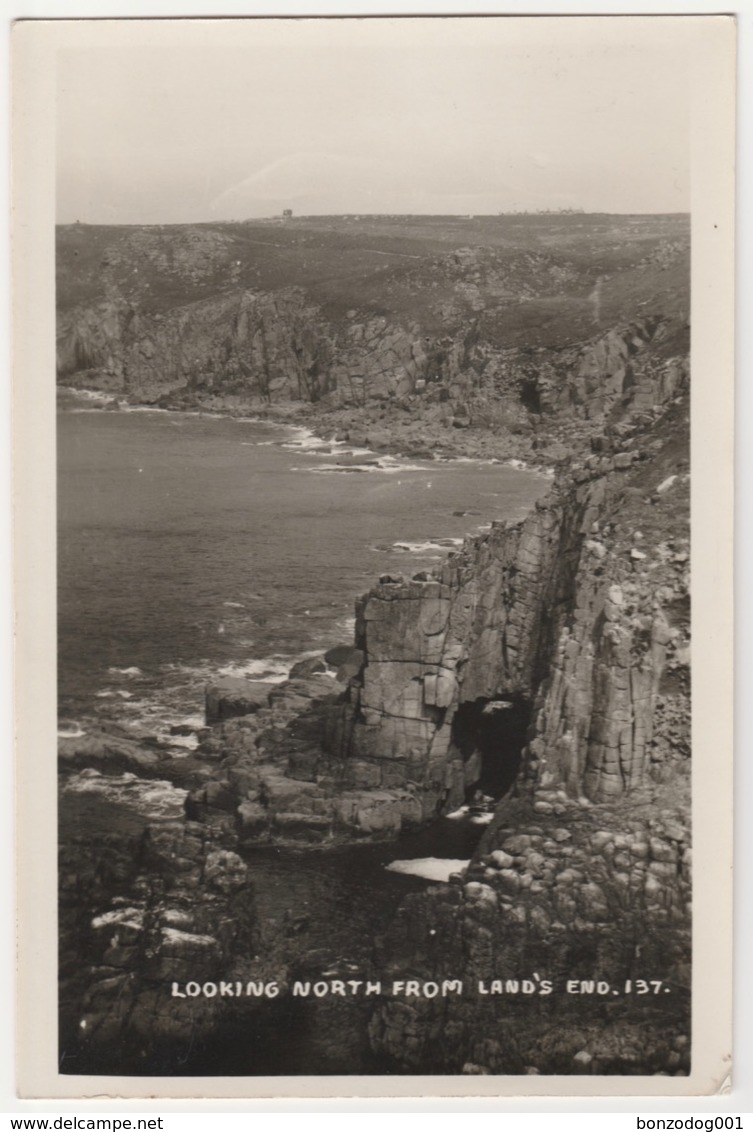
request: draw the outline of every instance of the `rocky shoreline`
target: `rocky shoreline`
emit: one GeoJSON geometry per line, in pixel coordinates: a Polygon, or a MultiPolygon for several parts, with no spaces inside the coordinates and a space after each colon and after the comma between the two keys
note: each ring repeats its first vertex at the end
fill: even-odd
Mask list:
{"type": "MultiPolygon", "coordinates": [[[[529,1072],[645,1072],[687,1072],[687,1021],[690,861],[687,803],[688,702],[687,539],[674,529],[687,501],[688,482],[674,441],[687,407],[683,397],[654,415],[655,448],[632,446],[643,421],[604,440],[519,524],[498,524],[454,554],[434,574],[384,578],[358,606],[355,643],[331,656],[337,679],[322,660],[304,661],[283,684],[223,681],[207,689],[207,727],[188,760],[115,736],[61,739],[61,761],[66,770],[162,780],[185,791],[184,818],[147,825],[109,904],[97,904],[114,880],[60,892],[79,918],[89,916],[84,954],[100,939],[102,951],[86,973],[87,1030],[103,1040],[147,1030],[167,1041],[179,1018],[205,1031],[222,1026],[228,1003],[169,1002],[166,985],[219,970],[284,980],[289,969],[276,948],[254,946],[253,878],[237,849],[254,843],[327,848],[350,839],[393,838],[460,805],[483,776],[488,753],[467,741],[491,704],[491,719],[518,714],[518,730],[497,732],[498,743],[518,745],[509,789],[466,875],[407,900],[384,943],[377,966],[434,980],[463,966],[474,979],[490,979],[540,954],[539,966],[589,976],[578,956],[588,955],[605,978],[642,979],[641,970],[672,985],[672,1004],[652,1004],[653,1045],[640,1058],[628,1052],[645,1028],[623,1017],[614,1022],[606,1055],[598,1002],[581,1005],[569,1070],[561,1054],[520,1053],[529,1072]],[[415,944],[440,920],[455,943],[430,958],[415,944]],[[239,893],[247,909],[242,948],[237,930],[239,893]],[[630,948],[622,931],[628,913],[634,926],[630,948]],[[647,518],[641,531],[629,519],[636,508],[647,518]]],[[[475,1072],[518,1072],[505,1047],[458,1038],[442,1056],[426,1038],[417,1057],[409,1034],[435,1032],[437,1003],[380,1002],[369,1025],[373,1049],[411,1073],[436,1063],[475,1072]]],[[[491,1009],[462,1001],[443,1005],[443,1025],[456,1014],[462,1034],[491,1009]]],[[[525,1027],[531,1043],[552,1024],[545,1012],[525,1027]]]]}
{"type": "MultiPolygon", "coordinates": [[[[62,998],[72,1066],[97,1063],[97,1047],[144,1047],[150,1068],[188,1032],[199,1045],[278,1016],[294,1026],[291,999],[171,998],[170,985],[225,979],[280,984],[316,971],[305,927],[288,921],[275,937],[266,928],[247,855],[259,849],[325,855],[334,848],[403,838],[482,796],[494,800],[494,817],[466,867],[446,882],[407,894],[363,959],[365,977],[435,985],[461,977],[471,986],[501,987],[478,996],[393,996],[318,1008],[322,1027],[340,1027],[347,1038],[332,1054],[344,1072],[347,1041],[364,1042],[374,1067],[396,1073],[687,1075],[689,1071],[691,898],[689,508],[689,348],[682,246],[661,262],[643,258],[604,279],[605,326],[584,306],[563,307],[562,287],[586,288],[585,268],[528,257],[531,293],[499,301],[500,265],[484,249],[455,250],[430,269],[447,332],[427,331],[418,318],[390,319],[350,300],[342,310],[295,287],[272,292],[244,285],[165,308],[124,294],[115,281],[129,236],[104,258],[109,291],[99,306],[73,305],[60,315],[59,378],[133,405],[253,416],[376,453],[515,461],[557,473],[550,490],[520,522],[498,524],[452,551],[436,570],[385,576],[357,603],[354,639],[329,661],[307,660],[279,684],[216,681],[207,690],[207,724],[192,755],[181,758],[117,732],[61,739],[61,773],[132,790],[157,783],[165,798],[162,818],[133,823],[112,807],[110,833],[71,824],[61,849],[62,998]],[[609,993],[524,994],[521,984],[572,981],[608,985],[609,993]],[[674,270],[680,282],[674,292],[658,276],[674,270]]],[[[209,232],[199,241],[213,273],[221,268],[221,246],[209,232]]]]}
{"type": "MultiPolygon", "coordinates": [[[[102,411],[145,410],[202,414],[233,419],[248,419],[273,426],[302,431],[318,455],[330,455],[346,469],[349,451],[354,450],[365,454],[348,462],[359,470],[368,462],[367,451],[373,455],[388,456],[401,460],[415,459],[444,461],[475,460],[509,466],[548,476],[555,470],[527,445],[506,444],[502,455],[499,437],[493,430],[478,426],[471,429],[464,424],[461,431],[438,420],[413,419],[417,405],[409,403],[385,413],[383,406],[373,409],[319,410],[309,402],[291,402],[273,406],[257,401],[228,402],[227,398],[185,399],[168,395],[153,403],[121,396],[83,385],[72,385],[60,384],[61,392],[98,401],[102,411]]],[[[564,449],[553,448],[547,452],[555,463],[565,460],[564,449]]]]}

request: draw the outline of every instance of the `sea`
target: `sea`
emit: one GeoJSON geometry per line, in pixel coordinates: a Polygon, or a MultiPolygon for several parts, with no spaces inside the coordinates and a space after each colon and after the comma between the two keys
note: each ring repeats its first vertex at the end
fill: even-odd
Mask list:
{"type": "Polygon", "coordinates": [[[312,435],[310,431],[243,418],[132,407],[109,412],[105,396],[63,390],[58,401],[58,610],[59,717],[63,734],[113,722],[166,736],[174,724],[202,725],[205,684],[227,674],[280,682],[297,660],[353,640],[355,601],[384,573],[411,575],[439,564],[449,552],[496,520],[521,518],[550,483],[545,475],[502,463],[467,460],[418,460],[380,455],[312,435]]]}
{"type": "MultiPolygon", "coordinates": [[[[383,573],[410,575],[433,566],[495,520],[520,518],[550,484],[546,475],[496,461],[402,459],[348,446],[307,430],[244,418],[128,407],[113,411],[103,395],[63,389],[58,402],[58,558],[59,730],[65,736],[114,725],[140,736],[154,736],[174,756],[187,755],[198,745],[195,734],[170,734],[174,726],[198,730],[204,725],[204,686],[223,674],[281,682],[296,661],[353,640],[355,600],[383,573]]],[[[467,864],[483,830],[483,818],[460,814],[389,842],[308,851],[269,846],[245,847],[258,913],[271,935],[302,923],[301,947],[322,955],[322,971],[366,971],[377,939],[391,921],[401,900],[467,864]]],[[[214,1037],[145,1048],[141,1040],[87,1043],[80,1038],[78,1001],[61,999],[60,1072],[256,1076],[392,1072],[370,1050],[367,1006],[357,1000],[345,1005],[294,1000],[258,1016],[250,1030],[246,1014],[231,1015],[214,1037]]],[[[91,838],[180,815],[185,792],[170,784],[85,770],[64,778],[58,818],[61,843],[85,829],[91,838]]]]}

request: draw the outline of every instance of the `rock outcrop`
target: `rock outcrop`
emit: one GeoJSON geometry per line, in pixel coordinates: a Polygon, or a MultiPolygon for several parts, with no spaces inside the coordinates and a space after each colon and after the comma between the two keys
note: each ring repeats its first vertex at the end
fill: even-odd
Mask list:
{"type": "Polygon", "coordinates": [[[687,1074],[689,1070],[690,986],[689,939],[690,857],[688,830],[672,799],[663,813],[643,799],[619,808],[577,808],[562,795],[554,819],[510,804],[495,822],[466,873],[404,901],[381,946],[379,965],[386,977],[437,985],[461,979],[463,992],[437,998],[418,995],[381,1002],[370,1021],[372,1045],[404,1072],[523,1074],[687,1074]]]}
{"type": "MultiPolygon", "coordinates": [[[[457,805],[472,784],[465,768],[471,753],[464,734],[487,712],[498,716],[497,750],[484,753],[485,760],[516,760],[514,721],[527,712],[530,724],[522,758],[521,780],[535,792],[564,789],[568,795],[603,803],[643,783],[653,764],[663,757],[654,721],[663,696],[668,658],[681,667],[687,659],[687,531],[651,547],[642,537],[638,551],[618,520],[621,505],[651,496],[658,452],[630,448],[591,457],[519,524],[495,524],[488,534],[472,540],[434,575],[407,582],[384,580],[359,603],[355,637],[367,660],[330,725],[329,746],[347,760],[352,785],[416,783],[437,808],[457,805]]],[[[675,489],[687,496],[687,479],[675,489]]]]}
{"type": "MultiPolygon", "coordinates": [[[[324,844],[373,836],[389,837],[429,819],[437,809],[424,793],[405,781],[376,773],[366,780],[354,773],[351,760],[326,750],[324,740],[329,715],[337,710],[343,687],[360,667],[343,663],[338,670],[339,684],[327,672],[296,676],[268,691],[265,704],[251,703],[245,691],[201,745],[196,754],[214,763],[210,779],[194,788],[186,803],[190,815],[225,827],[229,835],[245,843],[324,844]]],[[[217,688],[210,687],[206,698],[211,711],[215,710],[217,688]]],[[[347,648],[334,651],[351,658],[357,651],[347,648]]]]}
{"type": "Polygon", "coordinates": [[[420,997],[381,1004],[370,1025],[374,1047],[406,1071],[521,1073],[688,1073],[690,911],[689,752],[689,635],[687,401],[682,396],[649,428],[642,427],[640,450],[629,430],[619,429],[619,452],[600,440],[594,454],[519,526],[496,529],[467,547],[430,582],[379,586],[362,604],[357,630],[367,660],[360,681],[352,685],[335,734],[358,760],[410,759],[411,776],[432,792],[445,771],[449,805],[495,777],[488,763],[514,760],[516,768],[470,868],[451,883],[407,899],[384,942],[380,965],[396,977],[441,984],[462,974],[470,994],[434,1001],[420,997]],[[500,725],[491,744],[483,743],[482,712],[507,715],[521,702],[529,704],[525,736],[500,725]],[[584,1002],[567,984],[595,981],[609,988],[584,1002]],[[638,1023],[632,997],[638,981],[651,1000],[638,1023]]]}
{"type": "Polygon", "coordinates": [[[58,376],[61,382],[104,390],[132,402],[236,411],[282,411],[292,403],[342,429],[378,447],[435,450],[437,444],[476,448],[472,439],[458,433],[494,431],[498,455],[555,459],[573,447],[573,435],[562,431],[565,422],[588,424],[601,418],[666,402],[683,383],[682,363],[666,365],[686,353],[688,248],[683,220],[647,222],[648,245],[633,246],[635,232],[624,229],[625,250],[609,275],[598,269],[599,256],[611,258],[613,231],[591,234],[588,260],[572,255],[572,244],[588,237],[540,221],[526,237],[501,221],[484,227],[489,246],[436,247],[434,232],[424,233],[416,253],[405,253],[391,238],[379,249],[371,229],[331,235],[326,222],[312,219],[298,232],[237,226],[134,230],[69,228],[59,232],[58,376]],[[670,257],[659,255],[667,240],[658,233],[668,225],[675,237],[670,257]],[[593,288],[599,279],[599,307],[594,309],[593,288]],[[101,285],[94,289],[84,264],[101,285]]]}
{"type": "Polygon", "coordinates": [[[178,817],[125,830],[119,814],[109,834],[82,830],[65,839],[60,861],[61,1001],[65,1023],[61,1038],[61,1072],[106,1072],[111,1068],[110,1049],[120,1048],[119,1072],[154,1072],[159,1063],[161,1047],[171,1046],[172,1056],[189,1055],[196,1031],[206,1035],[217,1025],[228,1001],[172,996],[170,986],[215,979],[218,971],[243,981],[258,976],[259,964],[251,962],[260,939],[260,927],[254,909],[254,893],[246,865],[209,826],[178,817]]]}
{"type": "Polygon", "coordinates": [[[365,406],[374,400],[393,404],[415,395],[418,412],[423,404],[445,403],[444,415],[459,427],[490,426],[524,435],[532,430],[531,413],[545,423],[571,418],[593,421],[615,408],[645,409],[668,400],[684,382],[682,361],[666,366],[666,348],[680,327],[660,318],[636,321],[592,338],[584,347],[541,350],[531,358],[527,351],[500,349],[482,338],[476,325],[439,339],[426,336],[419,323],[397,324],[380,317],[333,326],[299,288],[272,293],[238,291],[173,309],[164,314],[146,314],[121,297],[107,298],[94,307],[77,308],[62,317],[58,337],[58,374],[62,381],[74,380],[136,402],[234,409],[305,402],[332,408],[365,406]]]}

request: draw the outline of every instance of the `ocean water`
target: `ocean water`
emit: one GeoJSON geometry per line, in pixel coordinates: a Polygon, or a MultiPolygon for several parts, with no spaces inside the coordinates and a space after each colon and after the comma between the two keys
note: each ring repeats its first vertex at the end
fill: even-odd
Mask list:
{"type": "MultiPolygon", "coordinates": [[[[436,564],[457,544],[493,520],[522,516],[548,485],[546,477],[506,466],[481,462],[401,460],[318,440],[305,431],[246,420],[166,412],[104,411],[98,398],[64,393],[59,403],[58,448],[59,713],[61,730],[72,735],[109,721],[161,735],[177,754],[196,743],[195,737],[169,737],[171,724],[203,724],[204,684],[224,672],[282,680],[296,659],[353,639],[354,602],[383,572],[411,574],[436,564]]],[[[387,928],[401,900],[469,859],[484,828],[468,820],[443,819],[390,842],[309,851],[275,846],[245,847],[260,919],[270,940],[295,928],[299,954],[316,954],[316,970],[344,977],[372,968],[375,940],[387,928]]],[[[78,983],[66,967],[60,1013],[61,1072],[212,1075],[345,1074],[393,1071],[375,1059],[368,1040],[369,1000],[278,1000],[267,1010],[229,1012],[220,1030],[205,1039],[151,1043],[145,1050],[142,1038],[89,1043],[82,1039],[78,983]]],[[[172,783],[83,769],[61,782],[59,837],[64,845],[84,832],[95,845],[113,831],[136,836],[146,823],[181,815],[185,792],[172,783]]],[[[75,921],[81,910],[64,905],[64,923],[75,921]]]]}
{"type": "Polygon", "coordinates": [[[469,461],[399,460],[318,440],[305,431],[246,419],[157,411],[105,411],[93,397],[65,394],[60,397],[58,424],[58,505],[59,713],[64,730],[85,730],[95,722],[111,721],[164,733],[176,722],[202,723],[204,685],[219,674],[282,680],[296,659],[352,640],[354,601],[384,572],[410,574],[438,563],[454,545],[495,519],[521,516],[548,485],[545,476],[503,465],[469,461]]]}

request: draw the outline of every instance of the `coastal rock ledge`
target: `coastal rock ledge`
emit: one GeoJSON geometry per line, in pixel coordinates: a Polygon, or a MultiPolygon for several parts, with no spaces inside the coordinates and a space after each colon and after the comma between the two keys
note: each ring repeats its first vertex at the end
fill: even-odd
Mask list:
{"type": "MultiPolygon", "coordinates": [[[[420,573],[410,581],[386,577],[357,603],[355,643],[335,682],[327,672],[296,677],[283,684],[208,690],[208,722],[222,720],[199,750],[217,760],[211,785],[194,794],[191,803],[237,811],[242,839],[311,839],[395,833],[456,809],[478,792],[499,802],[507,797],[525,798],[537,814],[555,814],[565,803],[583,805],[615,803],[647,785],[684,771],[688,755],[689,610],[686,530],[681,529],[679,498],[689,492],[688,477],[677,476],[669,495],[654,496],[658,467],[675,468],[677,453],[660,436],[675,426],[664,416],[657,431],[659,447],[590,456],[547,494],[521,523],[494,523],[490,531],[469,541],[432,574],[420,573]],[[635,556],[632,512],[650,505],[655,542],[641,532],[640,557],[635,556]]],[[[681,399],[668,415],[683,415],[681,399]]]]}
{"type": "MultiPolygon", "coordinates": [[[[152,1019],[154,1043],[173,1041],[174,1025],[155,1011],[159,982],[221,967],[245,979],[251,970],[278,981],[297,968],[305,938],[292,934],[284,948],[264,935],[254,907],[254,875],[243,860],[244,847],[268,844],[311,849],[366,838],[389,839],[483,797],[490,823],[466,870],[407,898],[377,943],[371,972],[385,979],[452,980],[463,973],[464,994],[441,1000],[384,997],[373,1004],[368,1023],[370,1049],[396,1072],[688,1073],[691,840],[689,824],[690,684],[687,398],[683,394],[645,419],[598,437],[593,454],[574,462],[522,522],[497,524],[450,556],[438,570],[406,580],[386,576],[358,602],[354,644],[302,663],[281,684],[222,680],[207,688],[207,725],[191,758],[175,758],[115,736],[61,741],[62,772],[120,774],[124,789],[146,777],[173,799],[185,797],[183,820],[133,830],[132,843],[116,837],[105,855],[88,856],[93,879],[83,878],[76,842],[61,891],[68,938],[77,942],[65,995],[82,1000],[91,1037],[142,1034],[141,1017],[152,1019]],[[649,978],[671,993],[648,1000],[639,1026],[626,988],[649,978]],[[608,982],[610,995],[563,1003],[563,988],[571,980],[608,982]],[[552,994],[529,1000],[508,989],[479,997],[477,987],[537,985],[535,975],[553,985],[552,994]],[[150,959],[123,999],[121,971],[147,940],[150,959]],[[152,850],[169,835],[181,840],[180,865],[152,850]],[[93,956],[86,979],[75,956],[93,956]]],[[[205,1034],[221,1031],[231,1007],[218,1000],[203,1012],[186,1000],[180,1007],[205,1034]]]]}

